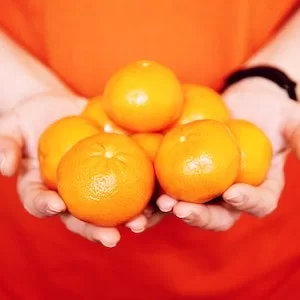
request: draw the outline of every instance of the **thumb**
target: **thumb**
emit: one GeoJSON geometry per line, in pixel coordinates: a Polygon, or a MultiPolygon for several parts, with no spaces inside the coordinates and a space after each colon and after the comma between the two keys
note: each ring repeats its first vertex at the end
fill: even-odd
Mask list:
{"type": "Polygon", "coordinates": [[[22,155],[22,148],[23,144],[20,127],[17,118],[12,114],[8,114],[10,115],[1,116],[0,121],[0,174],[9,177],[15,175],[19,167],[22,155]]]}

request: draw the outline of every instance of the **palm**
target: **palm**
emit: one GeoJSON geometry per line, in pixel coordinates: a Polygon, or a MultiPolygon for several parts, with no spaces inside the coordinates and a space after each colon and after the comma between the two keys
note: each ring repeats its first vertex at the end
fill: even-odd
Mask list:
{"type": "Polygon", "coordinates": [[[24,155],[28,158],[37,158],[37,151],[39,138],[41,134],[50,124],[63,117],[70,115],[76,115],[80,113],[81,105],[77,104],[72,97],[65,97],[60,99],[52,95],[43,95],[29,100],[23,103],[14,110],[13,114],[9,115],[10,119],[13,115],[17,119],[24,147],[24,155]]]}

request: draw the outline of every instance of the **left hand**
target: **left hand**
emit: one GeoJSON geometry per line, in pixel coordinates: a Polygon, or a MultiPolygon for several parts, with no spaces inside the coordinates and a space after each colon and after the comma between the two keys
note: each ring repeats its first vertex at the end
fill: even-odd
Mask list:
{"type": "Polygon", "coordinates": [[[229,229],[238,219],[241,213],[244,212],[259,217],[263,217],[269,214],[276,209],[280,196],[284,186],[284,165],[289,149],[293,150],[299,158],[300,154],[300,104],[288,98],[286,92],[268,80],[261,78],[250,78],[239,82],[227,89],[223,96],[226,103],[231,111],[233,118],[239,118],[248,120],[255,124],[262,129],[271,141],[273,148],[273,157],[272,164],[266,179],[260,186],[256,187],[241,183],[232,185],[222,196],[223,200],[218,203],[194,204],[178,201],[166,195],[160,196],[156,202],[162,212],[170,212],[190,225],[209,230],[222,231],[229,229]]]}
{"type": "MultiPolygon", "coordinates": [[[[41,218],[60,215],[62,221],[69,230],[84,237],[89,240],[101,243],[107,247],[113,247],[120,241],[120,233],[118,229],[114,227],[102,227],[84,222],[76,218],[67,212],[65,204],[56,191],[50,190],[44,185],[40,176],[39,165],[37,151],[39,138],[42,132],[52,123],[66,116],[73,115],[80,115],[86,104],[86,100],[77,96],[49,90],[45,92],[23,100],[10,111],[0,117],[0,174],[9,177],[18,173],[17,188],[20,199],[25,209],[32,215],[36,217],[41,218]]],[[[148,219],[146,215],[147,211],[124,224],[135,233],[142,232],[145,228],[148,219]]]]}

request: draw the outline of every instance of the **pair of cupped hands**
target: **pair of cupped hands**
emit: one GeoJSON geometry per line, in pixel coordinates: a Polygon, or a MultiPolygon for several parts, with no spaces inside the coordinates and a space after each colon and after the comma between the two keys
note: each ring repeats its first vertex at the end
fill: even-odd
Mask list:
{"type": "MultiPolygon", "coordinates": [[[[162,194],[157,200],[158,211],[149,207],[140,215],[125,225],[134,232],[139,233],[155,225],[167,214],[172,214],[189,225],[202,229],[216,231],[228,230],[236,223],[242,213],[247,213],[259,217],[264,217],[276,209],[284,184],[284,164],[289,151],[294,151],[296,155],[300,155],[300,104],[288,98],[287,93],[273,83],[261,78],[253,78],[244,80],[228,88],[223,95],[224,99],[234,118],[246,119],[254,123],[264,131],[271,141],[273,148],[273,158],[271,167],[264,183],[257,187],[244,184],[235,184],[222,194],[222,201],[204,204],[193,204],[183,202],[162,194]]],[[[80,114],[86,104],[86,100],[75,95],[63,95],[59,92],[53,91],[37,95],[20,103],[12,110],[1,116],[0,121],[0,170],[2,175],[8,177],[18,174],[17,188],[20,199],[25,209],[31,214],[40,218],[58,215],[69,230],[93,241],[102,243],[105,247],[114,247],[120,241],[120,234],[117,228],[105,228],[92,225],[77,219],[67,212],[64,203],[57,193],[46,188],[40,177],[37,155],[37,149],[39,137],[44,130],[53,122],[65,116],[80,114]]]]}

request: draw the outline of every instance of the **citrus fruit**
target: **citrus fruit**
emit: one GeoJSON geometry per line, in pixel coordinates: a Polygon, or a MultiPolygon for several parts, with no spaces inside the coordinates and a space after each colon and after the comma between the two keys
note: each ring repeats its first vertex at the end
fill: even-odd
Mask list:
{"type": "Polygon", "coordinates": [[[189,123],[197,120],[210,119],[217,120],[223,122],[227,121],[230,117],[230,113],[225,104],[220,94],[219,94],[212,89],[207,87],[193,84],[183,84],[184,100],[184,107],[180,117],[174,125],[173,127],[176,126],[189,123]]]}
{"type": "Polygon", "coordinates": [[[132,134],[132,139],[144,149],[148,155],[152,162],[154,160],[155,156],[160,144],[163,137],[163,135],[158,133],[138,133],[133,135],[132,134]]]}
{"type": "Polygon", "coordinates": [[[236,182],[245,183],[256,186],[261,184],[265,179],[270,167],[272,158],[272,147],[271,143],[268,138],[261,129],[252,123],[245,120],[234,119],[227,122],[228,127],[236,138],[241,152],[241,161],[239,173],[236,182]]]}
{"type": "Polygon", "coordinates": [[[81,220],[100,226],[115,226],[123,223],[131,219],[141,213],[150,200],[154,189],[155,176],[153,166],[143,149],[139,146],[127,135],[102,133],[83,140],[73,147],[63,158],[58,168],[58,191],[65,203],[70,213],[81,220]]]}
{"type": "Polygon", "coordinates": [[[160,131],[174,123],[180,116],[183,106],[183,98],[182,87],[176,76],[172,70],[156,62],[150,61],[138,61],[127,65],[116,72],[108,81],[104,91],[104,109],[110,119],[120,126],[132,132],[155,132],[160,131]]]}
{"type": "Polygon", "coordinates": [[[38,156],[40,167],[40,171],[43,182],[51,189],[56,189],[57,168],[60,161],[67,151],[71,149],[76,143],[85,138],[100,132],[97,127],[87,120],[79,116],[70,116],[60,119],[52,124],[44,131],[39,140],[38,151],[38,156]]]}
{"type": "Polygon", "coordinates": [[[235,182],[238,174],[240,159],[240,151],[234,137],[225,124],[215,120],[199,120],[178,127],[171,130],[164,136],[155,158],[154,164],[157,178],[163,190],[170,196],[178,200],[196,203],[204,203],[220,195],[230,186],[235,182]]]}
{"type": "Polygon", "coordinates": [[[102,97],[98,96],[100,97],[91,98],[93,99],[89,100],[84,110],[81,115],[85,117],[91,121],[103,131],[109,133],[116,133],[125,134],[126,130],[120,127],[111,121],[107,116],[103,109],[102,102],[102,97]]]}

